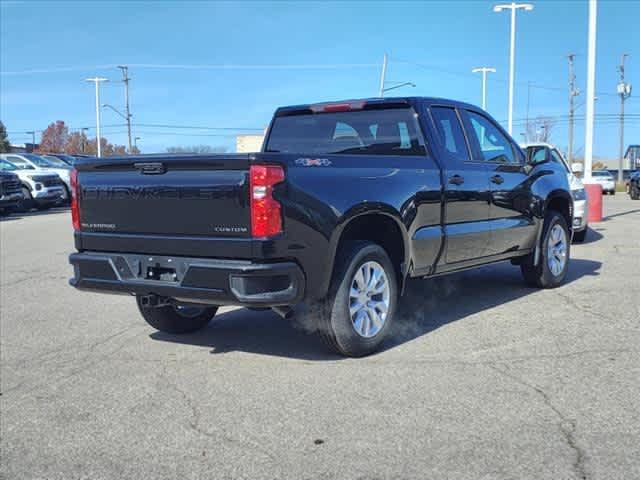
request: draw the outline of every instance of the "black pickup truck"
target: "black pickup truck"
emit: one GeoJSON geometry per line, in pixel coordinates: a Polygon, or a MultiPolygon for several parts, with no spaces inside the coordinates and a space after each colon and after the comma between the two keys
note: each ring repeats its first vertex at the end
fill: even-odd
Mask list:
{"type": "Polygon", "coordinates": [[[375,351],[388,333],[407,278],[434,276],[506,260],[520,266],[526,283],[543,288],[558,287],[566,277],[569,263],[573,202],[564,168],[552,162],[528,163],[517,143],[485,112],[475,106],[435,97],[355,100],[278,108],[270,125],[260,154],[162,155],[80,160],[72,175],[73,191],[72,214],[77,252],[69,257],[76,273],[70,283],[78,289],[135,295],[143,317],[156,329],[173,333],[193,332],[207,324],[220,305],[239,305],[251,308],[270,308],[287,318],[296,304],[305,303],[318,331],[332,349],[347,356],[362,356],[375,351]]]}

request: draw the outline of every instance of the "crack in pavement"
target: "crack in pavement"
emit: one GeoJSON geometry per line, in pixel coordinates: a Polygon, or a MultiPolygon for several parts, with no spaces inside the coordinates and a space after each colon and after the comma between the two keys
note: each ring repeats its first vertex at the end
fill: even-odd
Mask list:
{"type": "Polygon", "coordinates": [[[200,424],[200,414],[195,403],[191,397],[174,383],[169,381],[166,374],[166,364],[160,377],[166,380],[165,386],[173,390],[181,396],[185,404],[191,410],[191,417],[188,421],[189,427],[194,431],[203,436],[217,440],[221,439],[226,443],[240,447],[246,450],[250,450],[253,455],[257,451],[271,460],[276,465],[278,465],[276,458],[267,450],[255,442],[251,441],[241,441],[231,437],[225,430],[220,427],[219,432],[215,433],[203,428],[200,424]]]}
{"type": "Polygon", "coordinates": [[[565,442],[575,453],[575,459],[572,465],[574,470],[580,480],[588,480],[585,464],[587,457],[586,452],[579,446],[575,436],[575,430],[577,425],[576,421],[565,416],[553,403],[549,394],[545,392],[542,388],[527,382],[515,375],[499,368],[494,364],[488,364],[489,368],[525,387],[537,393],[542,399],[545,405],[554,412],[559,419],[558,427],[564,438],[565,442]]]}

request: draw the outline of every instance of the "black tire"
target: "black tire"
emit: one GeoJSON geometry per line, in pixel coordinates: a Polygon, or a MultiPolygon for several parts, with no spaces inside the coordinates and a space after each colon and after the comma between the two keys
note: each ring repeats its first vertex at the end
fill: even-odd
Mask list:
{"type": "Polygon", "coordinates": [[[573,242],[576,243],[583,243],[587,235],[588,227],[581,231],[575,232],[574,231],[573,238],[573,242]]]}
{"type": "Polygon", "coordinates": [[[28,188],[22,186],[23,199],[19,201],[15,208],[18,212],[29,212],[34,206],[34,202],[31,194],[28,188]]]}
{"type": "Polygon", "coordinates": [[[376,351],[387,336],[394,319],[398,295],[398,288],[395,270],[392,263],[384,249],[375,243],[364,241],[356,241],[348,243],[342,247],[340,256],[336,260],[334,272],[328,294],[326,298],[311,305],[309,311],[313,321],[315,329],[331,349],[339,354],[351,357],[360,357],[368,355],[376,351]],[[374,262],[384,270],[388,287],[388,308],[381,327],[376,327],[371,316],[367,313],[363,315],[362,323],[368,324],[370,329],[380,328],[373,336],[364,336],[358,332],[350,313],[350,292],[357,273],[368,262],[374,262]]]}
{"type": "Polygon", "coordinates": [[[181,313],[181,308],[171,305],[156,307],[142,305],[141,299],[138,295],[136,298],[138,307],[140,312],[149,325],[158,330],[166,333],[175,334],[190,333],[205,327],[217,312],[217,306],[185,307],[184,313],[181,313]],[[194,308],[194,310],[186,310],[186,308],[194,308]]]}
{"type": "Polygon", "coordinates": [[[568,240],[570,237],[568,226],[564,216],[558,212],[553,210],[549,210],[545,217],[541,242],[539,246],[540,254],[538,265],[534,265],[534,254],[528,255],[520,265],[521,271],[526,283],[531,286],[541,288],[553,288],[557,287],[563,283],[567,273],[570,260],[570,243],[568,240]],[[549,265],[548,248],[552,231],[557,224],[564,232],[564,237],[566,252],[566,258],[563,268],[557,275],[552,272],[549,265]]]}
{"type": "Polygon", "coordinates": [[[615,189],[614,191],[611,191],[610,193],[611,195],[615,195],[616,193],[615,189]]]}
{"type": "Polygon", "coordinates": [[[631,200],[636,200],[640,199],[640,188],[636,187],[630,187],[630,192],[629,192],[631,200]]]}

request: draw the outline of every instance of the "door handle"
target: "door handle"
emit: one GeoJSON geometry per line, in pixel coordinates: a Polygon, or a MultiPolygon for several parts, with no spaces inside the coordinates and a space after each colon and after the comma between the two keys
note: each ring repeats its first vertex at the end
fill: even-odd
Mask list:
{"type": "Polygon", "coordinates": [[[491,177],[491,182],[497,184],[501,184],[504,182],[504,178],[502,176],[498,175],[495,175],[491,177]]]}
{"type": "Polygon", "coordinates": [[[455,176],[450,177],[449,182],[450,184],[459,185],[463,184],[464,183],[464,179],[462,176],[458,175],[453,175],[455,176]]]}

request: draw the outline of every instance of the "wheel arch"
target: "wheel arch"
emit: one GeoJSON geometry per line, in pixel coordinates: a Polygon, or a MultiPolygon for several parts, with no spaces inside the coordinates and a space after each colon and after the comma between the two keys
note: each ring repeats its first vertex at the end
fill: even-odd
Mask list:
{"type": "Polygon", "coordinates": [[[378,206],[374,208],[368,208],[364,209],[355,207],[345,214],[342,221],[332,234],[329,244],[329,256],[330,266],[323,290],[327,291],[336,267],[336,257],[344,243],[353,240],[365,240],[372,241],[380,245],[389,256],[393,264],[398,281],[399,292],[403,289],[410,260],[410,248],[406,229],[400,218],[399,213],[389,206],[378,206]]]}

